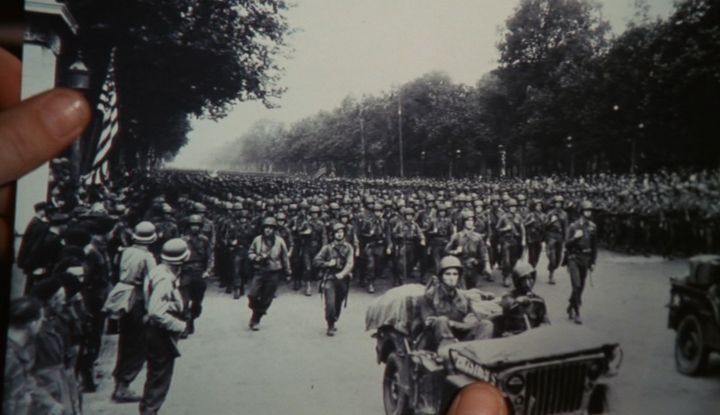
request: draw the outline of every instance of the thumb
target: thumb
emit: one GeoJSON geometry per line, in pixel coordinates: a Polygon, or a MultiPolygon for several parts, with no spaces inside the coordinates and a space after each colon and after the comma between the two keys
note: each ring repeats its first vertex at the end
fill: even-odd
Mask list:
{"type": "Polygon", "coordinates": [[[30,98],[0,113],[0,186],[31,170],[59,153],[80,135],[90,119],[90,109],[82,95],[69,89],[54,89],[30,98]]]}
{"type": "Polygon", "coordinates": [[[453,401],[447,415],[508,415],[508,410],[504,398],[498,389],[491,385],[486,383],[477,383],[466,386],[460,392],[453,401]]]}

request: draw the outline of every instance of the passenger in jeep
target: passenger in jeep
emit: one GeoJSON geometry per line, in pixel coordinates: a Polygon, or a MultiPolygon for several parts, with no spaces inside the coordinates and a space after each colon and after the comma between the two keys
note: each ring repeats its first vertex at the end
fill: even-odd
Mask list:
{"type": "Polygon", "coordinates": [[[501,304],[503,310],[502,335],[507,336],[520,333],[530,329],[535,328],[541,325],[550,323],[547,315],[547,311],[544,299],[532,291],[536,277],[534,269],[526,262],[516,264],[512,272],[512,279],[514,288],[502,297],[501,304]]]}
{"type": "Polygon", "coordinates": [[[440,278],[433,278],[419,304],[419,312],[429,338],[425,348],[434,350],[444,345],[462,340],[476,340],[492,338],[493,333],[493,325],[491,321],[477,318],[471,309],[470,301],[457,287],[463,269],[460,260],[453,256],[445,256],[440,263],[440,278]]]}

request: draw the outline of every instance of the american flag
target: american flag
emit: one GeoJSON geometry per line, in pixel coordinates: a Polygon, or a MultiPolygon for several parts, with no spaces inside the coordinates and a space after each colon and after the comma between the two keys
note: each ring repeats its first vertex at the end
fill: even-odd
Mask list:
{"type": "Polygon", "coordinates": [[[115,80],[115,49],[112,49],[106,77],[99,98],[97,108],[102,115],[100,134],[95,147],[95,154],[90,168],[87,174],[84,176],[86,183],[91,184],[104,183],[109,177],[109,156],[114,145],[119,129],[117,95],[115,80]]]}

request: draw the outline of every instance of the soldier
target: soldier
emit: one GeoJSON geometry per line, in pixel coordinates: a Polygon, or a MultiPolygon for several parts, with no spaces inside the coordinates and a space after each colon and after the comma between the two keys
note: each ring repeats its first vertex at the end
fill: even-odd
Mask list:
{"type": "Polygon", "coordinates": [[[460,282],[460,287],[475,288],[479,285],[480,273],[490,274],[489,262],[487,250],[485,242],[480,234],[474,231],[475,223],[475,218],[472,210],[464,210],[460,213],[463,219],[463,229],[454,234],[446,246],[445,251],[450,255],[460,258],[463,268],[464,283],[460,282]]]}
{"type": "Polygon", "coordinates": [[[21,297],[14,299],[10,302],[9,317],[9,323],[6,340],[6,351],[4,363],[4,394],[2,409],[2,414],[27,415],[35,413],[54,415],[61,415],[65,414],[63,405],[50,395],[47,390],[39,386],[33,373],[33,365],[35,361],[35,354],[34,342],[40,332],[44,320],[42,305],[40,301],[32,297],[21,297]]]}
{"type": "Polygon", "coordinates": [[[414,212],[412,208],[406,207],[401,209],[402,216],[397,219],[392,226],[390,235],[391,237],[387,249],[393,256],[394,272],[394,277],[393,284],[397,286],[402,285],[403,279],[407,279],[412,272],[415,261],[415,246],[418,244],[423,247],[426,245],[425,238],[417,223],[414,220],[414,212]]]}
{"type": "Polygon", "coordinates": [[[219,284],[220,288],[225,288],[225,293],[229,293],[233,292],[233,281],[238,270],[236,268],[237,260],[236,262],[238,240],[236,220],[232,213],[234,208],[233,203],[227,202],[225,206],[226,209],[225,216],[216,221],[216,231],[215,256],[216,273],[219,279],[219,284]]]}
{"type": "Polygon", "coordinates": [[[303,259],[303,279],[306,285],[305,292],[305,296],[311,296],[313,290],[312,286],[317,277],[315,274],[312,262],[314,258],[327,241],[327,237],[325,225],[319,218],[320,208],[314,205],[309,208],[309,218],[302,224],[299,232],[300,238],[300,253],[303,259]]]}
{"type": "Polygon", "coordinates": [[[507,336],[517,334],[545,324],[549,324],[545,302],[543,298],[532,292],[536,277],[536,272],[531,266],[526,263],[519,263],[514,268],[512,274],[512,278],[514,289],[503,296],[500,304],[503,309],[503,336],[507,336]]]}
{"type": "Polygon", "coordinates": [[[161,264],[154,268],[150,273],[144,284],[144,296],[147,300],[147,313],[145,331],[145,336],[147,351],[147,375],[142,398],[139,404],[140,415],[153,415],[158,413],[168,393],[172,378],[175,359],[180,356],[177,346],[178,339],[181,333],[187,331],[187,324],[183,319],[185,315],[182,296],[179,289],[179,275],[182,264],[191,255],[187,244],[182,238],[172,238],[163,245],[161,253],[161,264]]]}
{"type": "Polygon", "coordinates": [[[200,215],[194,214],[189,217],[188,223],[189,227],[187,233],[183,235],[183,239],[187,243],[190,254],[187,260],[183,263],[180,276],[180,291],[183,296],[183,307],[186,312],[187,330],[181,334],[181,338],[185,338],[189,335],[194,333],[194,320],[198,318],[202,311],[202,304],[206,287],[206,281],[213,267],[212,247],[209,240],[201,231],[203,220],[200,215]]]}
{"type": "Polygon", "coordinates": [[[374,280],[381,275],[388,237],[387,226],[383,216],[383,206],[376,202],[373,207],[374,215],[367,218],[363,222],[361,232],[361,241],[363,241],[364,248],[362,254],[366,264],[366,271],[365,278],[368,284],[366,289],[370,294],[375,292],[374,280]]]}
{"type": "Polygon", "coordinates": [[[428,231],[430,250],[434,267],[435,276],[440,273],[440,262],[445,253],[445,248],[449,241],[451,236],[455,233],[455,227],[450,217],[448,217],[447,212],[448,207],[446,203],[442,202],[438,202],[438,208],[437,217],[433,218],[431,222],[430,228],[428,231]]]}
{"type": "Polygon", "coordinates": [[[287,215],[281,211],[276,214],[276,218],[277,226],[276,231],[277,235],[281,237],[285,242],[288,249],[288,255],[290,258],[291,263],[294,252],[294,241],[291,229],[287,225],[287,215]]]}
{"type": "Polygon", "coordinates": [[[116,364],[113,374],[115,381],[115,389],[111,398],[115,402],[119,403],[140,401],[141,397],[130,390],[129,386],[141,370],[145,362],[146,353],[145,340],[142,334],[144,329],[143,319],[145,315],[146,305],[143,295],[143,286],[148,275],[156,265],[155,258],[147,247],[156,241],[157,237],[154,224],[144,221],[136,225],[133,232],[133,245],[122,251],[119,263],[119,283],[132,287],[127,303],[127,312],[122,315],[119,320],[119,332],[116,364]]]}
{"type": "Polygon", "coordinates": [[[345,239],[353,248],[353,253],[354,258],[358,258],[360,254],[360,250],[359,239],[357,235],[356,224],[351,219],[351,213],[346,209],[341,209],[340,214],[339,212],[340,223],[345,226],[345,239]]]}
{"type": "Polygon", "coordinates": [[[546,220],[542,210],[542,201],[538,199],[534,199],[531,206],[532,210],[523,215],[524,226],[526,232],[528,255],[528,261],[532,268],[536,269],[541,254],[544,232],[544,228],[546,220]]]}
{"type": "Polygon", "coordinates": [[[545,229],[546,252],[548,259],[548,270],[549,274],[548,279],[549,284],[555,284],[553,277],[555,270],[559,267],[562,262],[562,257],[564,250],[565,237],[568,225],[566,212],[562,208],[565,199],[560,195],[556,195],[553,199],[554,207],[546,214],[545,229]]]}
{"type": "Polygon", "coordinates": [[[333,241],[323,247],[313,260],[316,268],[320,269],[322,274],[321,291],[324,295],[325,317],[327,324],[327,336],[334,336],[337,329],[335,324],[339,318],[343,303],[347,299],[349,284],[354,263],[353,247],[347,242],[345,233],[346,225],[337,222],[333,227],[333,241]]]}
{"type": "Polygon", "coordinates": [[[151,250],[155,256],[157,261],[159,261],[164,243],[171,239],[179,237],[180,233],[179,227],[173,214],[174,211],[170,205],[166,203],[161,206],[162,212],[162,217],[158,220],[153,222],[156,228],[156,231],[158,238],[155,244],[151,246],[151,250]]]}
{"type": "Polygon", "coordinates": [[[238,299],[245,294],[245,285],[252,275],[252,266],[247,259],[248,250],[253,239],[257,234],[250,221],[249,216],[249,211],[237,203],[235,205],[236,210],[240,207],[238,219],[238,223],[236,228],[238,241],[237,244],[237,253],[235,257],[235,273],[233,281],[233,287],[234,289],[233,298],[238,299]]]}
{"type": "Polygon", "coordinates": [[[500,198],[497,194],[493,194],[490,199],[491,200],[491,204],[489,212],[489,224],[492,230],[489,237],[490,243],[489,255],[491,263],[491,269],[500,263],[500,252],[497,232],[495,232],[496,226],[500,218],[504,213],[500,204],[500,198]]]}
{"type": "Polygon", "coordinates": [[[248,252],[248,258],[253,264],[253,277],[248,291],[249,307],[253,312],[249,324],[250,331],[258,331],[261,318],[265,315],[273,300],[280,280],[283,274],[287,277],[291,276],[291,272],[287,248],[282,238],[276,236],[275,231],[277,224],[274,218],[265,218],[262,223],[262,234],[253,239],[248,252]]]}
{"type": "Polygon", "coordinates": [[[302,224],[308,219],[305,213],[305,209],[299,210],[298,204],[292,203],[289,206],[289,215],[288,226],[292,233],[292,240],[298,244],[298,246],[295,250],[296,252],[290,257],[293,279],[292,289],[298,291],[302,285],[303,253],[302,255],[301,245],[302,239],[300,233],[299,234],[302,224]]]}
{"type": "Polygon", "coordinates": [[[593,206],[591,201],[583,201],[581,204],[581,217],[574,222],[569,226],[565,243],[567,267],[571,277],[572,291],[567,309],[568,317],[573,320],[578,324],[582,324],[580,316],[580,308],[582,301],[582,295],[588,273],[593,271],[597,256],[597,243],[596,238],[597,232],[597,228],[595,224],[591,219],[593,206]]]}
{"type": "Polygon", "coordinates": [[[503,285],[509,288],[511,274],[514,267],[521,256],[524,247],[526,243],[526,237],[522,219],[517,212],[517,204],[516,200],[512,198],[508,198],[506,204],[508,211],[500,217],[496,225],[495,230],[498,235],[498,240],[501,250],[501,267],[503,275],[503,285]]]}
{"type": "Polygon", "coordinates": [[[420,301],[419,308],[420,317],[429,333],[429,343],[426,347],[434,351],[441,346],[463,340],[479,340],[491,338],[493,333],[493,324],[488,320],[478,320],[472,310],[469,299],[457,289],[462,275],[463,267],[459,259],[453,256],[446,256],[441,261],[441,272],[439,277],[434,277],[420,301]]]}

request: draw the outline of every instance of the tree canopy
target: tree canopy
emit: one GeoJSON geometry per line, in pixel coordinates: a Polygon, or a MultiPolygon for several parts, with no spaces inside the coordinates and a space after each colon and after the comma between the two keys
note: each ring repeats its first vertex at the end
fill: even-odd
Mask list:
{"type": "Polygon", "coordinates": [[[720,3],[712,0],[680,0],[669,19],[650,19],[645,2],[638,0],[636,17],[621,34],[612,37],[597,2],[590,0],[522,0],[505,25],[498,43],[500,56],[497,68],[471,86],[455,83],[443,72],[430,73],[388,92],[360,98],[348,97],[339,106],[275,130],[272,137],[264,137],[252,129],[237,141],[235,152],[225,152],[218,160],[234,167],[261,160],[264,165],[290,171],[301,171],[326,165],[345,175],[399,175],[399,138],[402,133],[405,174],[431,176],[498,174],[501,152],[506,152],[508,172],[515,175],[570,173],[649,171],[667,167],[716,167],[720,161],[720,140],[716,140],[717,123],[715,114],[720,103],[720,3]]]}

